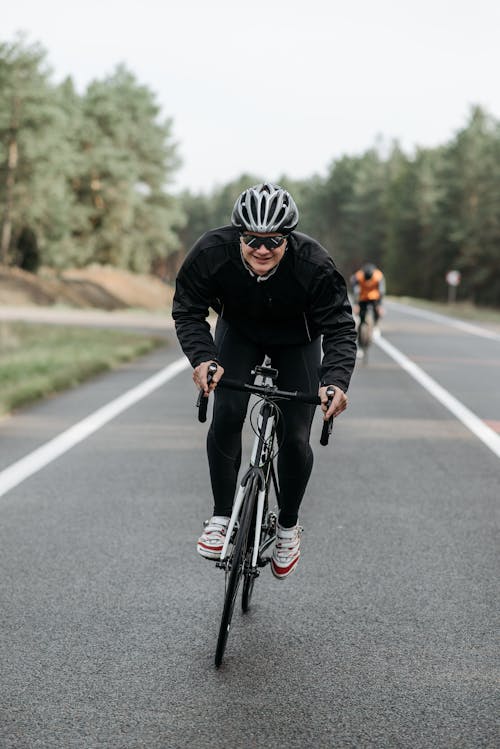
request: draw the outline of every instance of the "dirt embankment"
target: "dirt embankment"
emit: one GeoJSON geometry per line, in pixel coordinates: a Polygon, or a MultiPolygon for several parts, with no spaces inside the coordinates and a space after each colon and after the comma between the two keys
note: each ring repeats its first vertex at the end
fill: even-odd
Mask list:
{"type": "Polygon", "coordinates": [[[92,308],[111,311],[135,308],[153,311],[163,311],[170,308],[174,290],[155,276],[135,274],[108,266],[92,265],[82,269],[72,269],[56,273],[45,268],[36,275],[16,268],[0,267],[0,305],[11,306],[46,306],[63,305],[75,308],[92,308]]]}

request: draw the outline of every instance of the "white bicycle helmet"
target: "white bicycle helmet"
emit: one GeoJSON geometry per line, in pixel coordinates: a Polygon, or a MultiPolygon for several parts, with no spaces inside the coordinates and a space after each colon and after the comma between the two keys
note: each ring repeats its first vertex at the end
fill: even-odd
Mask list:
{"type": "Polygon", "coordinates": [[[299,217],[298,209],[291,195],[284,189],[277,185],[267,182],[248,188],[239,196],[234,206],[231,218],[231,224],[243,232],[262,233],[273,233],[277,232],[286,234],[292,231],[297,225],[299,217]]]}

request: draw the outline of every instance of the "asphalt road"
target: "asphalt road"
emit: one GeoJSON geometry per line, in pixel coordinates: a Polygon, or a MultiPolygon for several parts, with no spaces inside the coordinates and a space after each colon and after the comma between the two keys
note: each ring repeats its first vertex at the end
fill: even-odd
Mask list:
{"type": "MultiPolygon", "coordinates": [[[[193,747],[247,748],[370,747],[497,747],[498,672],[495,668],[499,564],[496,548],[500,478],[500,459],[378,346],[374,346],[367,366],[357,365],[350,391],[351,406],[335,425],[335,439],[327,449],[319,447],[320,417],[314,427],[315,468],[303,506],[303,554],[297,573],[285,582],[274,580],[267,569],[257,582],[253,611],[243,617],[237,610],[223,666],[217,672],[212,664],[223,590],[222,572],[195,554],[194,544],[210,506],[204,444],[207,425],[197,424],[189,370],[177,375],[0,498],[0,748],[5,749],[187,749],[193,747]]],[[[500,422],[500,340],[483,338],[392,305],[383,324],[384,336],[495,430],[500,422]]],[[[163,350],[0,422],[0,474],[41,445],[180,357],[175,341],[163,350]]]]}

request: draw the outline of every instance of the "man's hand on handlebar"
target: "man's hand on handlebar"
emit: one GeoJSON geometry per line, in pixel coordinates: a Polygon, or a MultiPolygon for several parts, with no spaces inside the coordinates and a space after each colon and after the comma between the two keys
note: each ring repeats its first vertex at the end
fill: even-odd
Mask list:
{"type": "Polygon", "coordinates": [[[348,404],[348,400],[346,394],[337,386],[324,386],[319,388],[319,396],[321,400],[321,406],[324,416],[324,421],[328,420],[331,416],[336,417],[346,409],[348,404]],[[328,401],[327,390],[329,387],[334,389],[334,394],[330,406],[328,407],[328,401]]]}
{"type": "Polygon", "coordinates": [[[193,381],[198,388],[203,391],[205,397],[208,397],[209,393],[215,389],[224,372],[224,368],[220,364],[216,364],[216,370],[212,377],[210,384],[207,381],[209,366],[216,363],[211,360],[200,363],[193,371],[193,381]]]}

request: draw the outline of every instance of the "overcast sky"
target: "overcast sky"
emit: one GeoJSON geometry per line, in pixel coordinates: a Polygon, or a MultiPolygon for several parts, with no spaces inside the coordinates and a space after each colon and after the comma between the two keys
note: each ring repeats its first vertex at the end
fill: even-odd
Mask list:
{"type": "Polygon", "coordinates": [[[71,74],[80,93],[91,80],[109,75],[121,62],[155,93],[164,117],[173,119],[173,133],[183,164],[173,184],[173,189],[209,190],[248,171],[274,181],[284,174],[296,179],[325,173],[331,161],[345,154],[361,154],[381,136],[386,143],[396,138],[409,154],[415,145],[434,146],[447,141],[465,125],[471,104],[479,104],[500,119],[500,0],[201,0],[87,0],[78,3],[64,0],[16,0],[7,4],[2,13],[0,40],[11,41],[18,30],[25,30],[30,42],[40,41],[46,49],[55,82],[71,74]]]}

